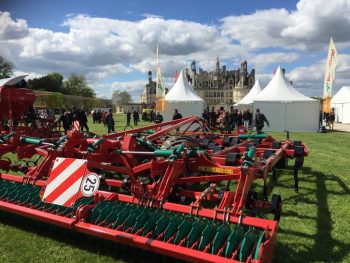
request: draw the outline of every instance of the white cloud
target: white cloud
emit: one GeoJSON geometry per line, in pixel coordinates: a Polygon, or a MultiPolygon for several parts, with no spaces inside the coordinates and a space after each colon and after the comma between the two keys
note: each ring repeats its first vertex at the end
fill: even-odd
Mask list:
{"type": "MultiPolygon", "coordinates": [[[[319,93],[317,88],[323,84],[324,65],[315,59],[322,53],[325,58],[330,36],[333,36],[340,55],[344,49],[350,48],[350,5],[348,0],[301,0],[293,11],[282,9],[259,10],[249,14],[222,18],[217,24],[204,24],[183,20],[167,19],[147,13],[144,19],[137,21],[130,21],[90,16],[82,14],[68,14],[61,25],[67,28],[67,32],[56,32],[42,28],[30,28],[24,19],[12,19],[8,12],[0,12],[0,54],[15,64],[16,70],[41,75],[56,71],[67,77],[70,73],[84,74],[90,85],[95,88],[98,95],[110,97],[113,87],[129,87],[134,98],[138,97],[147,81],[147,71],[152,70],[155,78],[156,43],[160,45],[160,60],[163,76],[170,86],[176,70],[181,70],[194,59],[199,67],[209,71],[214,69],[216,57],[220,57],[221,65],[226,64],[229,70],[238,66],[242,60],[247,60],[249,68],[255,68],[258,74],[267,80],[265,72],[269,67],[288,64],[297,67],[288,74],[298,88],[310,87],[305,91],[319,93]],[[130,83],[106,83],[106,79],[112,79],[131,72],[141,72],[145,74],[144,80],[137,80],[130,83]]],[[[346,58],[344,63],[339,68],[339,83],[350,82],[346,73],[350,68],[350,60],[346,58]]]]}
{"type": "Polygon", "coordinates": [[[0,40],[9,40],[22,38],[28,34],[28,28],[27,23],[26,21],[22,19],[18,19],[15,21],[11,19],[10,14],[11,13],[5,12],[1,12],[0,10],[0,40]]]}
{"type": "Polygon", "coordinates": [[[238,41],[243,45],[247,46],[252,49],[269,48],[274,47],[286,49],[315,50],[325,49],[331,36],[343,47],[350,47],[350,19],[348,15],[350,11],[350,3],[346,0],[336,0],[332,1],[324,0],[302,0],[298,2],[296,10],[290,12],[284,9],[274,9],[257,11],[251,15],[231,16],[223,18],[221,27],[222,33],[238,41]]]}

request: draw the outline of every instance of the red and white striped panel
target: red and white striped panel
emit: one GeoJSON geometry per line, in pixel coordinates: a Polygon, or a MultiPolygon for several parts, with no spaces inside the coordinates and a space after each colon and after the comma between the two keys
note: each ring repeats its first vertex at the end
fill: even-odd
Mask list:
{"type": "Polygon", "coordinates": [[[80,131],[80,125],[79,121],[73,121],[73,130],[78,131],[80,131]]]}
{"type": "Polygon", "coordinates": [[[83,177],[90,172],[86,168],[87,164],[86,160],[70,158],[61,158],[57,157],[55,161],[49,177],[47,185],[42,199],[45,202],[65,206],[70,207],[74,204],[76,200],[80,195],[80,188],[83,177]]]}

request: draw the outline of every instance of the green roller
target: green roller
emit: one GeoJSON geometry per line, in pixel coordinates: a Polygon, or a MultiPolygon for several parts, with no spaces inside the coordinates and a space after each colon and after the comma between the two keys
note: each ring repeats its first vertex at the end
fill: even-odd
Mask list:
{"type": "Polygon", "coordinates": [[[129,215],[124,222],[123,230],[127,230],[129,228],[134,226],[136,219],[143,211],[145,208],[141,206],[134,209],[132,210],[129,215]]]}
{"type": "Polygon", "coordinates": [[[113,207],[110,212],[106,217],[104,222],[104,226],[108,226],[114,223],[117,219],[120,212],[122,212],[126,205],[122,205],[125,203],[119,203],[119,204],[113,207]]]}
{"type": "Polygon", "coordinates": [[[254,165],[254,163],[253,159],[255,154],[256,148],[257,147],[251,147],[248,152],[247,155],[244,160],[242,166],[242,168],[245,168],[250,167],[254,165]]]}
{"type": "Polygon", "coordinates": [[[230,235],[226,246],[224,250],[224,256],[227,258],[231,258],[232,255],[238,246],[244,236],[244,234],[245,232],[243,227],[241,226],[236,226],[233,231],[230,235]]]}
{"type": "Polygon", "coordinates": [[[158,219],[163,216],[163,212],[158,210],[153,214],[152,215],[146,223],[144,227],[144,229],[142,233],[142,236],[146,236],[149,233],[154,230],[157,224],[158,219]]]}
{"type": "Polygon", "coordinates": [[[164,233],[163,241],[167,241],[178,231],[179,227],[179,226],[183,220],[182,216],[176,215],[171,219],[170,223],[165,230],[164,233]]]}
{"type": "Polygon", "coordinates": [[[187,244],[185,245],[188,247],[192,247],[195,242],[200,239],[201,235],[207,224],[207,221],[195,221],[192,226],[192,228],[188,236],[187,244]]]}
{"type": "Polygon", "coordinates": [[[96,150],[96,149],[99,145],[103,143],[104,139],[102,138],[100,139],[99,139],[90,146],[88,147],[87,152],[90,153],[96,150]]]}
{"type": "Polygon", "coordinates": [[[259,237],[256,247],[254,255],[254,259],[258,260],[256,259],[258,259],[261,245],[264,241],[265,237],[265,233],[266,232],[262,231],[259,237]]]}
{"type": "Polygon", "coordinates": [[[263,139],[267,137],[267,134],[266,133],[263,133],[259,134],[242,134],[238,135],[238,139],[263,139]]]}
{"type": "Polygon", "coordinates": [[[101,202],[96,205],[92,210],[88,219],[88,222],[91,222],[95,224],[98,224],[100,220],[100,218],[104,218],[112,211],[110,210],[109,210],[114,204],[114,202],[107,201],[105,202],[101,202]],[[102,211],[106,211],[106,208],[108,208],[108,214],[104,217],[102,215],[102,211]]]}
{"type": "Polygon", "coordinates": [[[43,140],[39,138],[29,137],[21,136],[20,139],[21,142],[24,143],[32,144],[37,145],[41,145],[43,141],[43,140]]]}
{"type": "Polygon", "coordinates": [[[222,247],[229,236],[231,232],[231,231],[230,227],[228,223],[223,223],[217,230],[216,235],[215,235],[211,249],[211,253],[215,255],[219,252],[220,248],[222,247]]]}
{"type": "Polygon", "coordinates": [[[241,247],[239,253],[239,260],[244,262],[251,253],[252,249],[254,245],[258,240],[258,234],[255,228],[250,228],[246,233],[243,239],[241,247]]]}
{"type": "Polygon", "coordinates": [[[178,230],[173,243],[175,244],[179,244],[190,232],[193,226],[194,221],[193,218],[189,217],[187,217],[183,219],[183,222],[179,225],[178,230]]]}
{"type": "Polygon", "coordinates": [[[152,234],[151,238],[156,239],[161,233],[165,231],[166,227],[167,228],[171,221],[171,218],[169,213],[164,212],[163,214],[158,220],[156,224],[156,226],[152,234]]]}
{"type": "Polygon", "coordinates": [[[132,204],[127,206],[126,205],[118,215],[116,221],[113,223],[112,228],[114,229],[118,227],[124,223],[127,218],[130,214],[133,208],[132,204]]]}
{"type": "Polygon", "coordinates": [[[202,235],[199,242],[198,250],[203,251],[204,251],[206,247],[213,239],[214,238],[218,228],[216,224],[212,222],[210,222],[205,228],[202,233],[202,235]]]}
{"type": "Polygon", "coordinates": [[[154,211],[148,208],[146,209],[144,209],[141,214],[137,217],[134,225],[131,231],[133,233],[135,233],[144,227],[144,226],[154,211]]]}

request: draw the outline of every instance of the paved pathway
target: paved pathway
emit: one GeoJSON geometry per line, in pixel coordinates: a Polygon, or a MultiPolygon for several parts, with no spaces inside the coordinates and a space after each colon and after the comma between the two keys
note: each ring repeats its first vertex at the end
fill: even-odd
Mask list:
{"type": "Polygon", "coordinates": [[[349,132],[350,132],[350,124],[336,123],[334,123],[334,130],[349,132]]]}

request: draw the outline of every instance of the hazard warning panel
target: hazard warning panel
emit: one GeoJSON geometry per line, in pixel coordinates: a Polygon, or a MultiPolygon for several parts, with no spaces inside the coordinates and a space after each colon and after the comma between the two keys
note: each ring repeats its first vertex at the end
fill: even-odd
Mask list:
{"type": "Polygon", "coordinates": [[[86,160],[70,158],[56,158],[48,180],[42,200],[45,202],[64,206],[71,207],[80,196],[91,196],[98,190],[99,184],[99,179],[98,175],[90,172],[87,168],[87,162],[86,160]]]}

